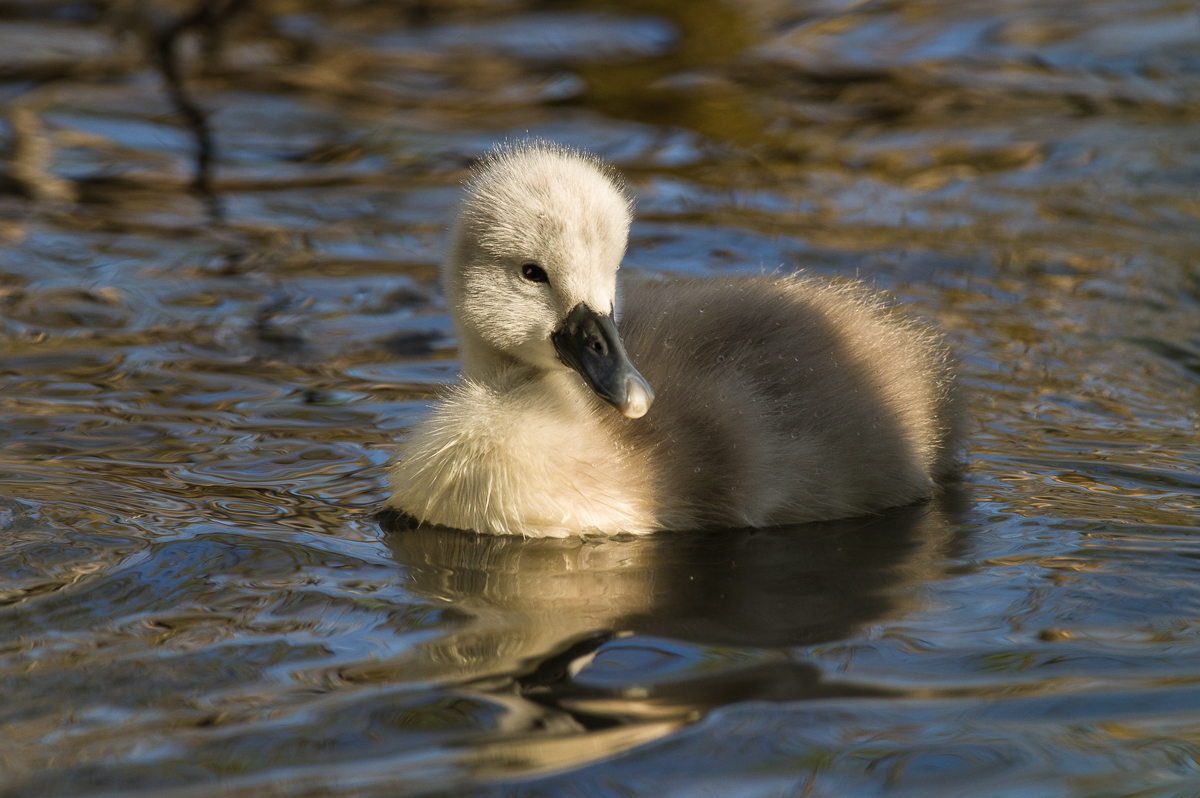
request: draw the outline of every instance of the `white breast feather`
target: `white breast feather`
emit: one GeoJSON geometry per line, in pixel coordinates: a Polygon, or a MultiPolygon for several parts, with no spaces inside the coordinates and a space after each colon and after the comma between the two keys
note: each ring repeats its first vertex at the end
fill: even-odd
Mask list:
{"type": "Polygon", "coordinates": [[[392,473],[394,493],[389,503],[427,522],[462,529],[531,536],[561,536],[588,532],[643,533],[654,529],[652,486],[627,479],[630,466],[617,444],[586,416],[594,412],[590,406],[557,398],[538,383],[506,385],[501,389],[465,380],[406,438],[401,450],[401,459],[392,473]]]}

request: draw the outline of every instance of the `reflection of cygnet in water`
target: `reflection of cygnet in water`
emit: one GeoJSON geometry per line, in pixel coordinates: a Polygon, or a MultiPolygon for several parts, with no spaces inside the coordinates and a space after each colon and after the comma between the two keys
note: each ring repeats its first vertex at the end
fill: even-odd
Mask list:
{"type": "Polygon", "coordinates": [[[582,638],[611,630],[616,620],[654,613],[659,565],[658,542],[647,537],[522,539],[509,536],[486,536],[426,525],[411,529],[401,520],[385,539],[398,562],[405,568],[407,589],[422,598],[448,604],[457,616],[467,616],[453,631],[422,646],[416,661],[405,665],[406,674],[429,667],[428,678],[451,681],[518,672],[528,669],[530,662],[582,638]]]}
{"type": "Polygon", "coordinates": [[[632,205],[612,172],[593,158],[552,145],[529,142],[499,150],[474,173],[459,212],[442,277],[456,328],[464,379],[403,442],[388,505],[419,521],[481,532],[542,536],[771,525],[855,516],[916,501],[931,494],[935,479],[952,472],[961,423],[947,350],[937,335],[893,310],[863,287],[789,275],[643,283],[616,301],[616,273],[625,250],[632,205]]]}
{"type": "MultiPolygon", "coordinates": [[[[603,641],[624,633],[685,642],[690,645],[746,649],[781,649],[848,637],[861,625],[910,609],[899,588],[906,584],[922,584],[941,576],[941,562],[951,554],[953,527],[945,501],[897,509],[875,517],[769,529],[655,534],[646,536],[534,539],[480,535],[397,523],[385,539],[405,571],[407,590],[434,603],[444,602],[466,618],[456,627],[407,655],[402,668],[408,677],[458,682],[533,673],[540,664],[586,640],[603,641]]],[[[722,693],[710,687],[680,700],[705,705],[722,693]]],[[[771,690],[764,675],[755,689],[771,690]]]]}

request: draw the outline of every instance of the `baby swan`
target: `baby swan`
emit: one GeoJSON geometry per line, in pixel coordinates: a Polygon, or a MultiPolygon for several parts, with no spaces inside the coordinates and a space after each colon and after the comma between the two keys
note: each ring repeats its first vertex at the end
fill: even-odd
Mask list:
{"type": "Polygon", "coordinates": [[[846,517],[913,502],[930,495],[936,479],[953,473],[962,423],[948,351],[939,336],[898,314],[865,288],[797,276],[762,276],[641,283],[616,308],[616,275],[626,245],[632,206],[614,172],[588,155],[537,141],[500,149],[483,162],[468,182],[443,271],[444,288],[458,335],[464,378],[403,441],[388,506],[423,522],[488,533],[552,536],[586,533],[643,533],[663,528],[748,527],[846,517]]]}

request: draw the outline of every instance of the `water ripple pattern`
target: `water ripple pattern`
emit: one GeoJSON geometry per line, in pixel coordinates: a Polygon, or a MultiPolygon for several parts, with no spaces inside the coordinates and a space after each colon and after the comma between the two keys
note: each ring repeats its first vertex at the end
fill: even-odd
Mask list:
{"type": "Polygon", "coordinates": [[[0,5],[0,794],[11,797],[736,795],[1169,797],[1200,794],[1200,12],[1177,0],[899,0],[891,2],[724,0],[308,2],[41,0],[0,5]],[[457,348],[437,276],[459,183],[474,160],[501,139],[534,135],[596,151],[625,172],[639,207],[625,269],[642,277],[793,271],[862,278],[943,328],[960,356],[974,423],[964,479],[933,502],[868,518],[785,528],[603,540],[513,540],[403,527],[377,513],[394,444],[457,373],[457,348]]]}

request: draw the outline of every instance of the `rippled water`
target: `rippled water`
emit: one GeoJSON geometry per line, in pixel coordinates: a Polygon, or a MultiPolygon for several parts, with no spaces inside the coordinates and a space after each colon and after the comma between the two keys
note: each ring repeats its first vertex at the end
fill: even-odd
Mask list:
{"type": "Polygon", "coordinates": [[[220,37],[192,26],[174,40],[186,99],[207,113],[216,156],[206,197],[194,190],[197,136],[144,39],[165,40],[184,8],[66,0],[0,4],[0,245],[0,791],[7,796],[791,795],[1188,796],[1200,792],[1200,14],[1191,1],[1026,0],[517,2],[363,3],[262,2],[234,7],[220,37]],[[393,444],[456,372],[454,340],[435,279],[458,183],[472,160],[499,139],[530,134],[594,149],[624,169],[639,200],[627,268],[670,275],[793,269],[862,277],[940,324],[963,358],[975,425],[964,482],[932,503],[865,519],[778,529],[578,541],[523,541],[394,529],[376,515],[393,444]]]}

